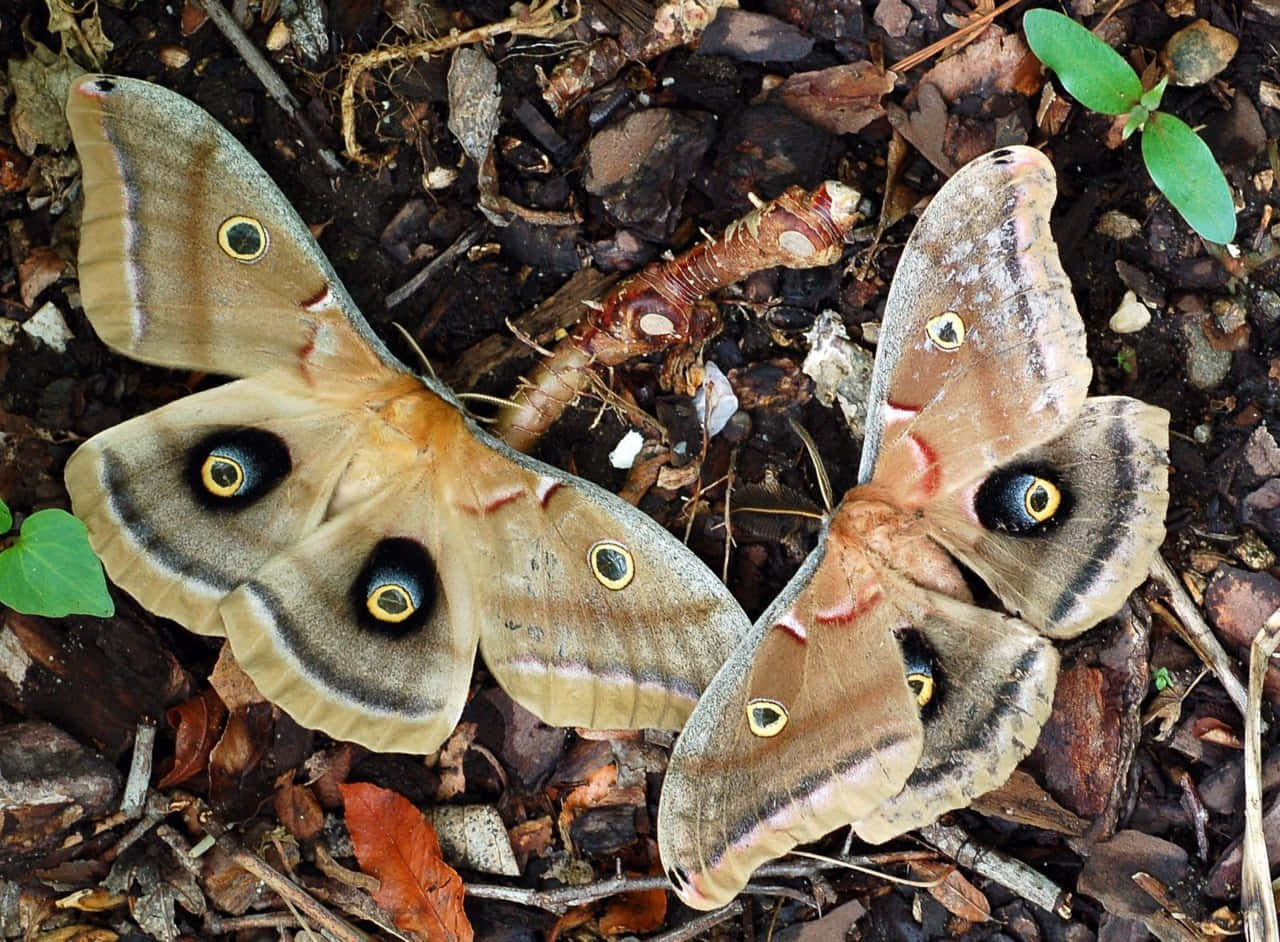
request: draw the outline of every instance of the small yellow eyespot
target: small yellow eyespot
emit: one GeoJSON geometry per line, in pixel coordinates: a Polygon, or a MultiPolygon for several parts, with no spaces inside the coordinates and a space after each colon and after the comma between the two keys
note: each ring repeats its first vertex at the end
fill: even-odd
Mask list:
{"type": "Polygon", "coordinates": [[[374,587],[367,596],[366,605],[370,614],[377,620],[392,623],[401,623],[415,613],[416,607],[409,592],[403,586],[393,583],[385,583],[374,587]]]}
{"type": "Polygon", "coordinates": [[[954,351],[964,344],[966,330],[964,320],[955,311],[946,311],[928,320],[926,324],[926,335],[933,344],[944,351],[954,351]]]}
{"type": "Polygon", "coordinates": [[[906,676],[906,680],[909,687],[915,695],[918,706],[922,708],[928,705],[934,697],[934,680],[931,674],[920,672],[909,672],[906,676]]]}
{"type": "Polygon", "coordinates": [[[245,482],[245,473],[239,461],[225,454],[215,451],[206,458],[201,468],[201,480],[207,491],[214,496],[225,498],[233,497],[240,491],[245,482]]]}
{"type": "Polygon", "coordinates": [[[225,220],[218,229],[218,242],[225,254],[238,261],[245,263],[254,263],[265,255],[269,242],[267,231],[259,220],[246,216],[236,215],[225,220]]]}
{"type": "Polygon", "coordinates": [[[1037,477],[1030,484],[1024,493],[1024,506],[1029,516],[1038,523],[1047,521],[1055,515],[1061,503],[1061,492],[1053,483],[1045,479],[1037,477]]]}
{"type": "Polygon", "coordinates": [[[753,698],[746,704],[746,717],[751,732],[758,737],[769,738],[777,735],[786,727],[789,717],[787,709],[780,701],[764,698],[753,698]]]}
{"type": "Polygon", "coordinates": [[[593,574],[599,583],[608,589],[616,591],[626,588],[635,577],[635,568],[632,555],[626,547],[616,541],[604,540],[595,543],[588,549],[588,560],[593,574]]]}

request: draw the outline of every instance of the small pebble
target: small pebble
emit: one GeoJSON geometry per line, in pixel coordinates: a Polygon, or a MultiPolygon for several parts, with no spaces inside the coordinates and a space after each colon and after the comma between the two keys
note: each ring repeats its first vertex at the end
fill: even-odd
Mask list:
{"type": "Polygon", "coordinates": [[[22,324],[22,330],[35,340],[44,344],[59,353],[65,353],[68,343],[74,336],[68,327],[60,311],[52,302],[47,302],[22,324]]]}
{"type": "Polygon", "coordinates": [[[1151,310],[1139,300],[1133,290],[1127,290],[1124,295],[1119,306],[1109,321],[1109,328],[1114,332],[1120,334],[1136,333],[1148,325],[1151,320],[1151,310]]]}

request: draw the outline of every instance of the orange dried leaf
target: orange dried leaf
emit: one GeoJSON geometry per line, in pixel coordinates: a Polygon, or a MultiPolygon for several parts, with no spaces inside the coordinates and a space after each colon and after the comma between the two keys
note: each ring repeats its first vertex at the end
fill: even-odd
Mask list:
{"type": "Polygon", "coordinates": [[[665,889],[657,889],[620,894],[610,902],[598,921],[598,929],[602,935],[613,936],[625,934],[653,932],[660,928],[665,921],[668,897],[665,889]]]}
{"type": "Polygon", "coordinates": [[[170,726],[176,730],[175,753],[172,766],[156,786],[163,789],[183,782],[205,770],[208,764],[210,753],[220,735],[227,710],[214,690],[206,689],[202,694],[170,708],[165,715],[170,726]]]}
{"type": "Polygon", "coordinates": [[[345,818],[362,871],[380,879],[381,886],[374,899],[395,916],[396,926],[434,942],[471,942],[474,932],[463,910],[464,887],[458,873],[444,863],[435,830],[425,816],[406,799],[395,792],[365,783],[339,785],[345,805],[345,818]]]}

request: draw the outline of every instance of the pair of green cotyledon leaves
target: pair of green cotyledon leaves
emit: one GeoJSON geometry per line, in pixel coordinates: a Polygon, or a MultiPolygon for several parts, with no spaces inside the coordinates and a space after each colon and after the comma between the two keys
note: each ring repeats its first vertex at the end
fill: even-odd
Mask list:
{"type": "Polygon", "coordinates": [[[1234,238],[1236,228],[1235,207],[1231,191],[1210,149],[1191,127],[1174,116],[1157,110],[1167,85],[1167,78],[1145,91],[1138,75],[1115,50],[1070,18],[1045,8],[1028,11],[1022,22],[1029,46],[1038,58],[1057,75],[1064,88],[1084,106],[1099,113],[1128,116],[1123,136],[1140,131],[1143,160],[1154,183],[1192,228],[1207,241],[1224,244],[1234,238]]]}

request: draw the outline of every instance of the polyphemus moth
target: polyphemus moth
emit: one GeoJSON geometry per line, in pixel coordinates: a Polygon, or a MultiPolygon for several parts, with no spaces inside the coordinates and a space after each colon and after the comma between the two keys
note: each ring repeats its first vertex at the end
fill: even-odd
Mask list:
{"type": "Polygon", "coordinates": [[[517,453],[475,427],[446,387],[401,365],[370,329],[299,217],[255,160],[208,114],[176,94],[142,81],[89,75],[70,89],[67,114],[83,167],[84,209],[78,265],[84,309],[100,337],[113,349],[146,363],[244,377],[125,422],[90,439],[69,460],[64,480],[111,578],[147,608],[202,634],[226,636],[238,661],[264,694],[303,724],[381,750],[431,751],[451,732],[465,702],[477,644],[492,675],[517,700],[547,722],[563,725],[679,728],[706,683],[750,625],[735,600],[697,558],[650,518],[600,488],[517,453]]]}
{"type": "Polygon", "coordinates": [[[758,865],[846,823],[865,841],[878,843],[933,820],[1001,784],[1033,746],[1050,711],[1058,662],[1051,638],[1071,638],[1115,611],[1144,578],[1162,538],[1167,496],[1168,414],[1129,397],[1086,397],[1091,375],[1083,325],[1049,230],[1056,186],[1051,164],[1034,149],[1010,146],[978,158],[947,182],[922,215],[904,250],[889,292],[872,379],[869,417],[858,480],[827,521],[819,546],[713,679],[674,747],[661,796],[658,831],[663,864],[680,897],[694,907],[711,908],[732,899],[758,865]],[[1018,618],[977,607],[956,559],[982,579],[1018,618]]]}

